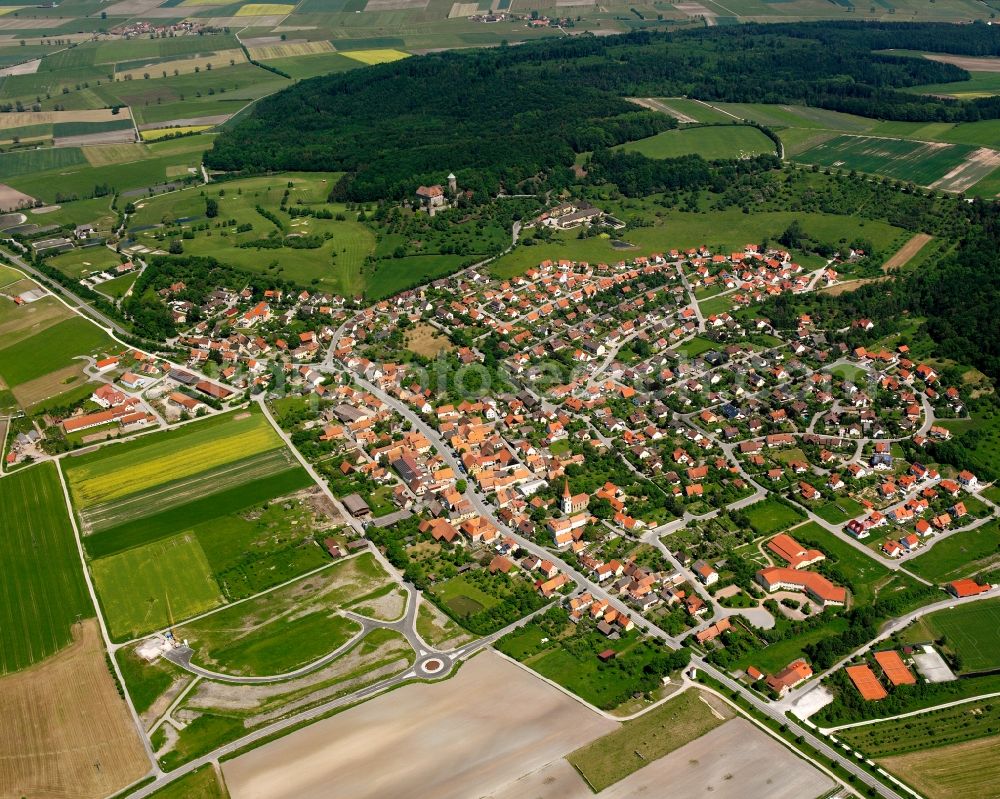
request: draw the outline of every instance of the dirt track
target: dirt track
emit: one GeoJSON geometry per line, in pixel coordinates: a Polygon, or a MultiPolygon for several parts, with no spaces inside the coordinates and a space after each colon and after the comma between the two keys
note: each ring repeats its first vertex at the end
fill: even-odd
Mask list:
{"type": "Polygon", "coordinates": [[[489,651],[467,662],[455,677],[443,683],[411,685],[320,722],[224,764],[224,773],[233,799],[339,799],[371,799],[394,796],[466,799],[483,795],[570,752],[619,726],[489,651]]]}
{"type": "Polygon", "coordinates": [[[883,271],[890,272],[903,266],[911,260],[933,237],[924,233],[918,233],[911,238],[906,244],[883,264],[883,271]]]}
{"type": "Polygon", "coordinates": [[[73,644],[35,667],[0,679],[0,798],[29,796],[33,799],[87,799],[111,795],[145,774],[150,766],[125,704],[119,696],[107,666],[96,621],[91,619],[78,626],[79,637],[73,644]]]}

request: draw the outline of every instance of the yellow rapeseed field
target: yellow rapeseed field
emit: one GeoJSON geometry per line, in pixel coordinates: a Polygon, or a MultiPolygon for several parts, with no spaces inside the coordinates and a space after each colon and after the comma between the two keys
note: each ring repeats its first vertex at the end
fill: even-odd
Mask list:
{"type": "Polygon", "coordinates": [[[386,63],[403,59],[409,57],[409,53],[393,49],[376,49],[370,50],[341,51],[342,55],[365,64],[370,65],[386,63]]]}
{"type": "Polygon", "coordinates": [[[83,508],[134,494],[282,446],[281,440],[264,420],[258,417],[252,427],[237,423],[229,430],[217,428],[192,436],[165,439],[151,446],[110,457],[69,471],[68,476],[73,497],[78,507],[83,508]]]}
{"type": "Polygon", "coordinates": [[[212,125],[192,125],[188,126],[180,126],[161,128],[141,131],[141,136],[144,141],[153,141],[173,135],[188,133],[198,132],[210,129],[212,125]]]}
{"type": "Polygon", "coordinates": [[[240,7],[236,13],[236,16],[254,16],[277,15],[286,15],[290,13],[294,10],[294,5],[290,4],[266,3],[251,3],[240,7]]]}

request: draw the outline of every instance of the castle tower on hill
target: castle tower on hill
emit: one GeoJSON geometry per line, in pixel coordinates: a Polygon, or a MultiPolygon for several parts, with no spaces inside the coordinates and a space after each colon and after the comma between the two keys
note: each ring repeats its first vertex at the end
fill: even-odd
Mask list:
{"type": "Polygon", "coordinates": [[[454,173],[450,173],[447,177],[448,187],[450,194],[457,194],[457,178],[454,173]]]}

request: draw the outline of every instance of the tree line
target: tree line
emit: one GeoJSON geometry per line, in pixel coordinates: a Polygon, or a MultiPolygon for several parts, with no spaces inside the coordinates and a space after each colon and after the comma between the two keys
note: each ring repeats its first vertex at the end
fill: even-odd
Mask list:
{"type": "Polygon", "coordinates": [[[613,37],[575,37],[486,50],[437,53],[303,81],[258,103],[247,117],[218,137],[205,162],[210,168],[251,173],[272,170],[345,171],[333,192],[335,199],[362,200],[407,198],[421,183],[440,183],[450,169],[459,176],[459,185],[483,197],[529,183],[532,191],[569,184],[576,155],[646,137],[677,125],[671,117],[638,108],[625,97],[685,95],[706,100],[805,104],[885,119],[961,121],[1000,118],[1000,97],[960,101],[905,92],[911,86],[967,80],[970,74],[953,64],[880,52],[886,49],[924,49],[971,55],[1000,53],[1000,31],[986,25],[825,23],[735,26],[663,33],[641,31],[613,37]]]}

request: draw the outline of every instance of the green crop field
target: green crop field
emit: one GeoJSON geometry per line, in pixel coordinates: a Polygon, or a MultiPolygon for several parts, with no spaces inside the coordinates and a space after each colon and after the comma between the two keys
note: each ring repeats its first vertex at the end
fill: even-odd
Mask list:
{"type": "Polygon", "coordinates": [[[731,717],[732,713],[724,703],[708,697],[711,707],[703,701],[697,689],[689,689],[636,719],[625,723],[618,729],[590,743],[567,756],[567,760],[576,768],[595,792],[599,792],[641,768],[705,734],[731,717]]]}
{"type": "Polygon", "coordinates": [[[213,491],[204,496],[186,501],[178,500],[177,504],[150,515],[139,515],[118,519],[116,523],[84,537],[84,545],[88,555],[93,558],[101,557],[169,536],[181,530],[192,529],[199,525],[214,524],[216,520],[272,498],[288,494],[311,485],[312,481],[304,469],[294,468],[271,473],[229,488],[213,491]]]}
{"type": "Polygon", "coordinates": [[[92,562],[91,567],[111,636],[118,640],[133,638],[156,629],[169,626],[221,604],[224,600],[201,547],[194,535],[182,534],[135,548],[92,562]]]}
{"type": "Polygon", "coordinates": [[[282,448],[283,442],[265,418],[259,413],[235,412],[213,418],[175,430],[165,431],[114,447],[108,447],[68,462],[66,472],[77,510],[84,510],[193,476],[265,451],[282,448]]]}
{"type": "Polygon", "coordinates": [[[23,175],[29,175],[48,170],[60,170],[87,163],[82,150],[76,147],[56,148],[29,150],[0,154],[0,179],[6,179],[23,175]]]}
{"type": "MultiPolygon", "coordinates": [[[[169,512],[178,521],[186,517],[178,509],[215,495],[239,488],[248,483],[268,477],[275,478],[289,470],[299,470],[292,455],[284,446],[265,450],[244,458],[238,458],[188,476],[181,477],[122,498],[113,498],[79,511],[88,539],[95,533],[130,524],[169,512]]],[[[202,519],[191,519],[192,525],[202,519]]]]}
{"type": "Polygon", "coordinates": [[[747,514],[751,526],[758,535],[770,535],[786,529],[804,518],[802,513],[795,508],[772,499],[765,499],[743,509],[743,513],[747,514]]]}
{"type": "Polygon", "coordinates": [[[920,576],[935,582],[944,582],[966,577],[989,568],[1000,562],[1000,524],[995,520],[974,529],[957,533],[935,544],[931,549],[908,562],[908,568],[920,576]]]}
{"type": "Polygon", "coordinates": [[[996,634],[1000,624],[1000,599],[993,598],[957,606],[928,615],[921,622],[934,639],[945,636],[947,640],[947,648],[961,656],[961,672],[979,672],[1000,668],[1000,637],[996,634]]]}
{"type": "Polygon", "coordinates": [[[84,319],[74,316],[49,327],[41,333],[15,343],[0,350],[0,374],[9,387],[15,387],[68,366],[79,356],[101,354],[113,342],[99,327],[84,319]]]}
{"type": "Polygon", "coordinates": [[[732,125],[715,126],[687,128],[662,132],[654,136],[621,145],[620,149],[640,153],[651,158],[674,158],[685,155],[696,154],[706,159],[733,159],[753,155],[775,152],[775,144],[756,127],[732,125]]]}
{"type": "MultiPolygon", "coordinates": [[[[203,149],[193,152],[178,152],[127,163],[113,163],[100,166],[92,166],[85,160],[59,170],[31,171],[6,180],[11,186],[32,196],[51,202],[75,197],[82,198],[89,197],[93,194],[95,186],[106,185],[119,192],[136,191],[159,185],[186,175],[200,163],[203,149]]],[[[44,224],[44,216],[34,220],[44,224]]],[[[58,152],[69,148],[60,148],[50,152],[58,152]]]]}
{"type": "Polygon", "coordinates": [[[4,576],[0,596],[0,675],[23,669],[53,654],[72,641],[72,624],[80,618],[93,617],[94,611],[87,593],[80,560],[55,467],[52,463],[45,463],[5,477],[0,482],[0,569],[4,576]]]}
{"type": "Polygon", "coordinates": [[[930,185],[963,162],[973,149],[970,145],[951,145],[931,144],[900,139],[892,139],[851,136],[837,136],[798,155],[796,159],[805,163],[882,175],[923,185],[930,185]]]}

